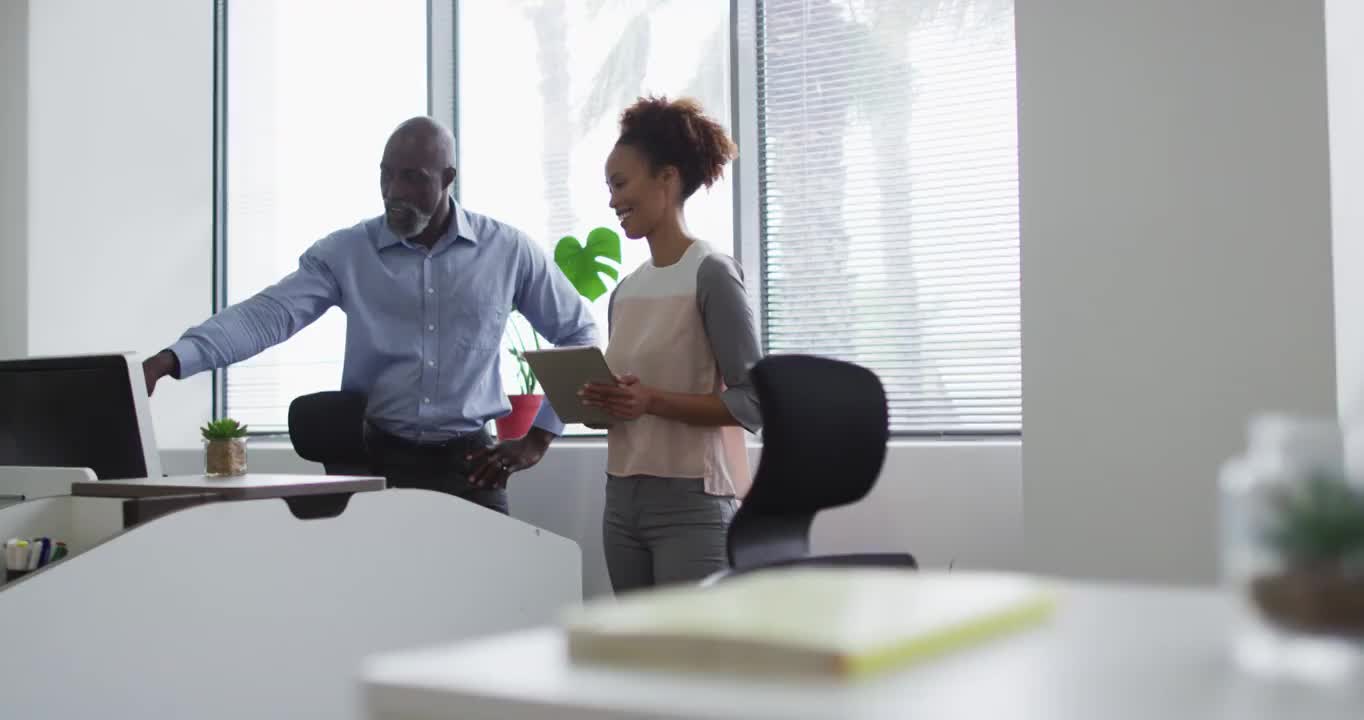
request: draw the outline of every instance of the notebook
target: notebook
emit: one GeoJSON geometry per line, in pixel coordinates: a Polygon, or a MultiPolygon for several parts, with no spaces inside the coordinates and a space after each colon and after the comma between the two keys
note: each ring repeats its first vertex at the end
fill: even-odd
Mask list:
{"type": "Polygon", "coordinates": [[[597,601],[571,612],[564,620],[572,662],[676,670],[690,669],[735,674],[820,676],[843,679],[867,677],[1033,625],[1048,617],[1054,606],[1053,594],[1040,581],[1024,576],[993,574],[935,574],[896,569],[805,568],[766,571],[729,579],[706,588],[691,586],[642,591],[613,600],[597,601]]]}

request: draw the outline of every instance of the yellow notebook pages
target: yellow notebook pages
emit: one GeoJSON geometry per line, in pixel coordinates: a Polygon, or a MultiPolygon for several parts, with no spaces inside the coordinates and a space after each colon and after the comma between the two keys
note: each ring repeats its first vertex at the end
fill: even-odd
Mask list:
{"type": "Polygon", "coordinates": [[[839,678],[865,677],[1034,624],[1049,616],[1054,604],[1053,595],[1041,581],[1023,576],[995,574],[935,574],[892,569],[803,568],[768,571],[737,577],[706,588],[695,586],[663,588],[595,602],[570,612],[565,620],[570,658],[575,662],[620,666],[762,675],[809,675],[839,678]]]}

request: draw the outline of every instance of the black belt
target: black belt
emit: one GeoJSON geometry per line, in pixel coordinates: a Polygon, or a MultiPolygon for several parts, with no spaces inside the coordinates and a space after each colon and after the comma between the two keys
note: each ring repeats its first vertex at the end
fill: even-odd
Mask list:
{"type": "Polygon", "coordinates": [[[375,450],[392,449],[403,450],[418,454],[445,455],[468,452],[486,447],[492,444],[491,436],[483,429],[441,441],[417,442],[391,434],[366,421],[365,426],[365,443],[372,457],[375,450]]]}

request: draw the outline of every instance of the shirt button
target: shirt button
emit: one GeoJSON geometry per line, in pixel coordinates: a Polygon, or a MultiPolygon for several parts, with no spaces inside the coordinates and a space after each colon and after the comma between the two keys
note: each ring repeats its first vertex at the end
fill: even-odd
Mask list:
{"type": "Polygon", "coordinates": [[[435,330],[435,326],[433,324],[429,324],[427,327],[428,331],[433,331],[435,330]]]}
{"type": "Polygon", "coordinates": [[[425,397],[424,399],[423,397],[423,403],[428,404],[432,401],[430,399],[429,397],[425,397]]]}
{"type": "Polygon", "coordinates": [[[430,294],[434,294],[434,288],[427,288],[427,293],[430,294]]]}
{"type": "Polygon", "coordinates": [[[437,365],[435,361],[428,361],[428,366],[433,368],[437,365]]]}

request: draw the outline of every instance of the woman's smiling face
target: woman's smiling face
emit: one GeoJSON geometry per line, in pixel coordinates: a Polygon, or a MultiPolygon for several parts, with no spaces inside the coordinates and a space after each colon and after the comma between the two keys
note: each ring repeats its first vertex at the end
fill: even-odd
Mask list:
{"type": "Polygon", "coordinates": [[[647,155],[631,145],[618,143],[607,158],[605,170],[610,196],[610,206],[616,213],[621,226],[627,237],[637,239],[649,235],[673,205],[676,192],[674,188],[678,179],[676,170],[668,165],[655,172],[647,155]]]}

